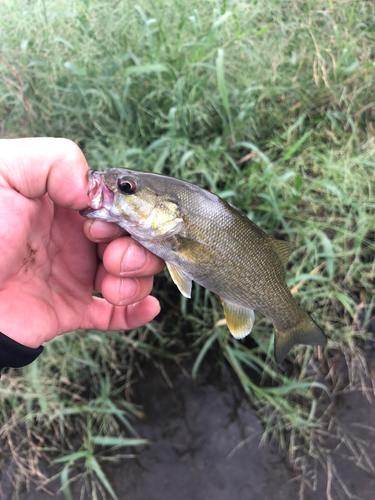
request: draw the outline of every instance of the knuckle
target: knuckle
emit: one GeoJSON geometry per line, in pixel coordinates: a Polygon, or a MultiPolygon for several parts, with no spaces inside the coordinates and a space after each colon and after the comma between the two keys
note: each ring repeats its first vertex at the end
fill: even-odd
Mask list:
{"type": "Polygon", "coordinates": [[[58,142],[58,148],[62,153],[65,158],[71,161],[77,161],[77,160],[82,158],[83,154],[81,150],[77,144],[73,141],[69,139],[63,138],[59,138],[55,140],[58,142]]]}

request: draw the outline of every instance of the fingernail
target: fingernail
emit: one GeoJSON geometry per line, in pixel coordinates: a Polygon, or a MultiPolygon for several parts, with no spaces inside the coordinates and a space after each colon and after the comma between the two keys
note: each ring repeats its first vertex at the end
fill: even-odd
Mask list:
{"type": "Polygon", "coordinates": [[[129,278],[128,278],[121,280],[120,291],[120,298],[119,305],[126,303],[137,293],[139,289],[139,285],[137,280],[129,278]]]}
{"type": "Polygon", "coordinates": [[[120,274],[124,274],[128,272],[135,271],[143,267],[146,259],[146,254],[145,249],[133,241],[132,240],[122,260],[120,270],[120,274]]]}

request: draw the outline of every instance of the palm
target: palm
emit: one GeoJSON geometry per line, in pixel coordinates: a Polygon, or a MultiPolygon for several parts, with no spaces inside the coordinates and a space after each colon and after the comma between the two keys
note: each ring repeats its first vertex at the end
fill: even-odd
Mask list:
{"type": "MultiPolygon", "coordinates": [[[[60,333],[73,330],[82,326],[84,316],[91,301],[94,281],[97,267],[96,246],[85,237],[82,230],[84,219],[76,212],[56,206],[47,195],[40,198],[30,200],[14,191],[7,191],[7,197],[0,197],[0,213],[6,214],[7,224],[0,226],[0,241],[4,242],[0,276],[2,281],[0,288],[7,292],[2,294],[0,306],[0,315],[3,319],[7,316],[11,321],[12,327],[20,331],[26,331],[37,347],[43,340],[48,340],[60,333]]],[[[8,332],[5,324],[3,332],[8,332]]]]}

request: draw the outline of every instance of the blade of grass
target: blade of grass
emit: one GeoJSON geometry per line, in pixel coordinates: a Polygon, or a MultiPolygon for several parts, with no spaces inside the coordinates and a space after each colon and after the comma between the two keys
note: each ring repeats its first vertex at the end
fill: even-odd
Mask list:
{"type": "Polygon", "coordinates": [[[217,79],[219,91],[229,124],[231,134],[232,142],[235,143],[235,137],[232,120],[227,90],[225,82],[224,69],[224,49],[218,49],[218,53],[216,61],[217,79]]]}
{"type": "Polygon", "coordinates": [[[194,363],[192,370],[192,377],[194,381],[196,379],[199,368],[204,358],[211,347],[220,334],[219,328],[216,332],[209,336],[199,353],[194,363]]]}
{"type": "Polygon", "coordinates": [[[62,490],[65,496],[66,500],[73,500],[69,485],[69,464],[66,464],[61,473],[61,482],[62,490]]]}
{"type": "Polygon", "coordinates": [[[147,445],[151,443],[151,442],[145,439],[126,438],[106,436],[92,436],[92,442],[99,445],[106,446],[114,446],[118,447],[133,446],[138,446],[147,445]]]}
{"type": "Polygon", "coordinates": [[[91,465],[93,470],[103,485],[112,497],[114,500],[118,500],[118,498],[104,473],[99,464],[94,456],[92,456],[91,459],[91,465]]]}

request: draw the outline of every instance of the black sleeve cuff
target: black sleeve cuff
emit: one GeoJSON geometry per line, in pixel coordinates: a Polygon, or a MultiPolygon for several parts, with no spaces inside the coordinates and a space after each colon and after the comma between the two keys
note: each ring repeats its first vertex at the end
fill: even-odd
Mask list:
{"type": "Polygon", "coordinates": [[[35,360],[44,349],[43,345],[35,349],[27,347],[23,345],[8,337],[0,332],[0,369],[7,367],[17,368],[25,366],[29,364],[35,360]]]}

